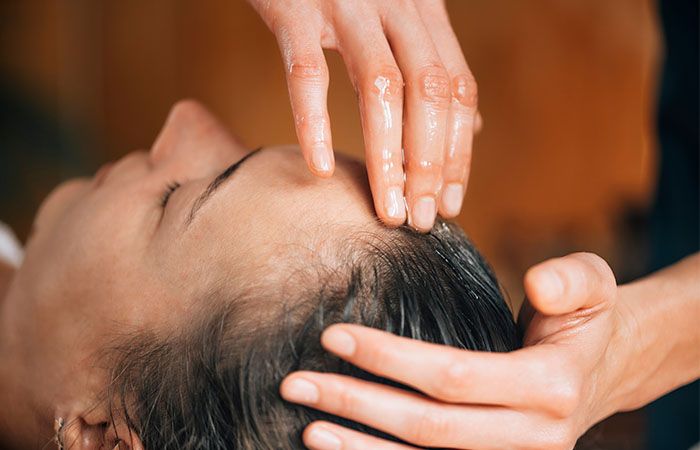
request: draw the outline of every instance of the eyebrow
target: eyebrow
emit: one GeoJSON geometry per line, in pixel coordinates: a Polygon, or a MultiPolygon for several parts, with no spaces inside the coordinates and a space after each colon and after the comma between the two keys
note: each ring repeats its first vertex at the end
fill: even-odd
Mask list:
{"type": "Polygon", "coordinates": [[[223,172],[215,178],[195,201],[189,213],[185,222],[185,226],[188,227],[195,219],[198,212],[212,197],[215,192],[221,187],[223,183],[233,175],[235,171],[239,169],[245,161],[246,161],[252,156],[258,153],[262,149],[259,148],[252,151],[235,163],[230,166],[223,172]]]}

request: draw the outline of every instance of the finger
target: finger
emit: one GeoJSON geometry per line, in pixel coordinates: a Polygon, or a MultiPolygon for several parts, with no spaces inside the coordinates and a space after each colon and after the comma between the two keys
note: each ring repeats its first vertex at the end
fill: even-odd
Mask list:
{"type": "Polygon", "coordinates": [[[312,31],[305,27],[291,26],[281,23],[275,31],[282,54],[286,70],[286,76],[297,136],[304,156],[310,169],[314,174],[325,177],[332,175],[334,168],[334,160],[327,103],[327,94],[329,79],[328,69],[320,43],[320,34],[312,31]]]}
{"type": "Polygon", "coordinates": [[[443,171],[443,183],[438,210],[443,217],[450,218],[457,216],[461,209],[463,198],[467,185],[472,154],[473,138],[476,128],[477,106],[477,85],[468,66],[456,36],[453,31],[443,2],[422,1],[415,3],[437,49],[439,55],[449,75],[451,82],[451,101],[447,123],[445,146],[445,159],[443,171]]]}
{"type": "Polygon", "coordinates": [[[409,223],[420,231],[429,231],[433,226],[437,212],[437,199],[442,186],[442,178],[446,124],[451,100],[450,80],[433,42],[412,2],[408,2],[403,14],[387,14],[385,20],[385,29],[396,59],[404,77],[405,113],[406,117],[403,135],[403,141],[406,178],[406,195],[409,223]]]}
{"type": "Polygon", "coordinates": [[[566,395],[566,387],[557,383],[566,384],[567,373],[560,373],[563,361],[557,360],[559,354],[551,351],[552,346],[544,344],[523,350],[507,353],[494,353],[470,351],[409,339],[371,328],[345,324],[328,327],[322,335],[321,342],[326,349],[356,366],[374,374],[412,387],[433,398],[452,403],[509,406],[523,408],[539,408],[554,412],[552,401],[558,394],[566,395]]]}
{"type": "Polygon", "coordinates": [[[285,400],[298,403],[364,424],[419,446],[470,448],[507,448],[514,444],[515,439],[525,431],[526,416],[521,413],[501,408],[442,404],[408,391],[393,387],[360,380],[353,377],[327,373],[298,372],[289,375],[283,382],[279,391],[285,400]],[[510,433],[503,433],[502,423],[508,423],[510,433]],[[314,390],[314,394],[304,392],[304,388],[314,390]]]}
{"type": "Polygon", "coordinates": [[[404,223],[406,219],[404,196],[404,175],[401,150],[403,94],[403,80],[379,21],[375,16],[368,16],[353,10],[352,14],[339,14],[337,26],[341,51],[358,94],[364,138],[368,175],[374,199],[375,208],[380,219],[388,225],[398,226],[404,223]],[[357,29],[362,29],[362,33],[358,33],[357,29]]]}
{"type": "Polygon", "coordinates": [[[335,449],[352,450],[364,450],[368,449],[381,450],[416,450],[415,447],[388,441],[337,425],[329,422],[318,421],[311,424],[304,430],[303,437],[303,441],[306,446],[312,450],[331,450],[335,449]]]}
{"type": "Polygon", "coordinates": [[[614,301],[616,290],[616,283],[614,275],[608,264],[599,256],[589,253],[575,253],[567,256],[548,260],[529,269],[524,280],[526,295],[534,308],[546,315],[559,315],[569,313],[582,308],[588,308],[614,301]]]}

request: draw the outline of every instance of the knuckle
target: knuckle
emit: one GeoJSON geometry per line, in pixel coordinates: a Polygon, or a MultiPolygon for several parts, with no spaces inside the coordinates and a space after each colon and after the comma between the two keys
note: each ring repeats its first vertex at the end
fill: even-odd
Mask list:
{"type": "Polygon", "coordinates": [[[476,81],[471,73],[456,75],[452,81],[453,97],[460,103],[466,107],[476,109],[478,102],[478,90],[476,81]]]}
{"type": "Polygon", "coordinates": [[[325,83],[328,79],[328,69],[324,61],[314,56],[293,58],[288,65],[288,72],[289,78],[297,81],[315,83],[325,83]]]}
{"type": "Polygon", "coordinates": [[[579,407],[582,395],[579,383],[572,379],[567,379],[555,383],[551,390],[551,395],[550,399],[554,414],[561,418],[569,417],[574,414],[579,407]]]}
{"type": "Polygon", "coordinates": [[[451,99],[451,92],[449,76],[444,68],[439,66],[431,66],[421,71],[418,77],[417,83],[422,100],[439,108],[447,108],[451,99]]]}
{"type": "Polygon", "coordinates": [[[401,98],[403,93],[404,80],[401,72],[397,66],[387,65],[375,72],[367,79],[365,89],[368,92],[375,92],[383,96],[387,100],[394,98],[401,98]]]}
{"type": "Polygon", "coordinates": [[[313,108],[307,108],[307,110],[301,109],[297,112],[295,109],[294,120],[296,126],[301,128],[305,130],[317,131],[313,129],[325,125],[326,118],[324,114],[314,111],[313,108]],[[308,109],[312,109],[310,112],[308,109]]]}
{"type": "Polygon", "coordinates": [[[562,419],[570,417],[578,410],[581,404],[583,395],[583,383],[580,377],[570,370],[572,363],[565,361],[560,361],[556,364],[546,361],[540,361],[532,360],[530,368],[530,373],[533,378],[542,380],[546,380],[539,390],[540,406],[546,412],[554,417],[562,419]]]}
{"type": "Polygon", "coordinates": [[[457,362],[452,362],[443,370],[439,372],[440,374],[435,378],[432,391],[433,396],[443,400],[456,402],[462,400],[466,395],[464,387],[465,381],[469,379],[468,369],[463,365],[457,362]]]}
{"type": "Polygon", "coordinates": [[[357,400],[354,394],[352,389],[348,389],[344,387],[338,387],[336,394],[337,410],[345,415],[354,415],[356,411],[357,407],[357,400]]]}
{"type": "Polygon", "coordinates": [[[432,180],[433,184],[439,184],[444,164],[444,157],[441,151],[438,155],[430,155],[423,158],[407,158],[405,165],[406,171],[410,173],[413,177],[419,176],[417,177],[425,178],[432,180]]]}
{"type": "Polygon", "coordinates": [[[422,445],[427,446],[435,443],[437,438],[444,438],[450,435],[451,427],[449,418],[438,410],[433,408],[425,407],[415,423],[410,426],[405,428],[410,436],[409,441],[418,445],[422,445]]]}

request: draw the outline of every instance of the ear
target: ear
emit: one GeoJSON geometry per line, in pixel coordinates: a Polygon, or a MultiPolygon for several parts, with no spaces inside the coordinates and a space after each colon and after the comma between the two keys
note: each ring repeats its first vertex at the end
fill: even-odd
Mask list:
{"type": "Polygon", "coordinates": [[[66,420],[62,435],[64,445],[66,450],[102,450],[106,449],[131,450],[144,450],[144,446],[136,432],[127,425],[123,419],[115,417],[111,418],[98,409],[94,409],[86,414],[69,416],[66,420]]]}
{"type": "Polygon", "coordinates": [[[111,423],[105,434],[106,442],[114,446],[107,448],[122,450],[145,450],[142,442],[136,431],[132,429],[123,421],[111,423]]]}

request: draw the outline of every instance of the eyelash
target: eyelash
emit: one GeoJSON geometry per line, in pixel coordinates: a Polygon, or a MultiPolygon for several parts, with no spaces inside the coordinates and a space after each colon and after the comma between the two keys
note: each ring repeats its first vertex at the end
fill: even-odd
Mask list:
{"type": "Polygon", "coordinates": [[[177,182],[174,182],[167,185],[166,189],[161,198],[160,204],[162,208],[165,208],[171,196],[177,189],[181,187],[181,184],[177,182]]]}

